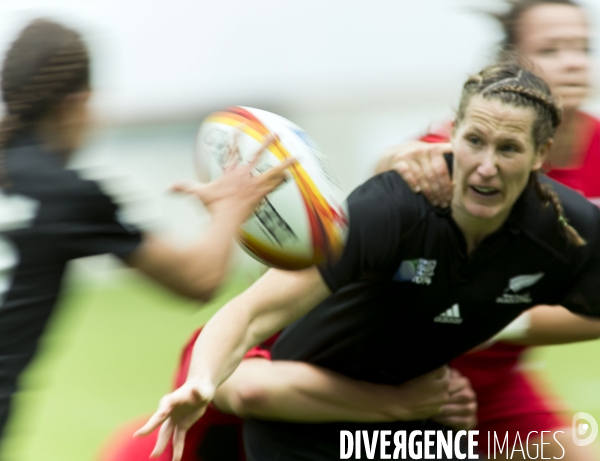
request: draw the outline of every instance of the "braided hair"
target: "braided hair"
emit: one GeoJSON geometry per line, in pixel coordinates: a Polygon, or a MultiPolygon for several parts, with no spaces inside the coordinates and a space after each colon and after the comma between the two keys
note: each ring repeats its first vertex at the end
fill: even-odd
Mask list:
{"type": "Polygon", "coordinates": [[[5,149],[13,138],[18,134],[33,127],[66,96],[89,88],[89,56],[87,48],[78,33],[50,20],[38,19],[26,26],[12,44],[5,57],[1,74],[1,83],[2,95],[7,113],[0,123],[0,187],[7,187],[9,182],[5,166],[5,149]]]}
{"type": "MultiPolygon", "coordinates": [[[[554,137],[555,132],[561,121],[561,110],[552,96],[548,85],[540,78],[513,62],[509,62],[488,66],[479,73],[470,77],[464,85],[459,106],[456,117],[456,127],[463,120],[472,97],[477,95],[486,99],[494,99],[506,104],[517,107],[530,108],[534,110],[535,118],[532,129],[532,134],[535,150],[554,137]]],[[[551,205],[554,209],[558,218],[558,225],[569,243],[580,246],[585,244],[584,240],[568,222],[557,194],[550,185],[540,183],[537,170],[530,173],[528,188],[531,186],[545,206],[551,205]]]]}

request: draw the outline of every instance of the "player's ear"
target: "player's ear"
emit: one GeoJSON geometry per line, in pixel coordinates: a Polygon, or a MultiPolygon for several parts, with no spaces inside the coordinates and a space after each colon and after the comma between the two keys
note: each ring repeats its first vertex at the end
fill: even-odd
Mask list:
{"type": "Polygon", "coordinates": [[[546,159],[547,155],[551,149],[553,145],[554,141],[553,139],[549,139],[539,147],[535,153],[536,157],[534,163],[532,167],[532,171],[537,171],[541,169],[546,159]]]}

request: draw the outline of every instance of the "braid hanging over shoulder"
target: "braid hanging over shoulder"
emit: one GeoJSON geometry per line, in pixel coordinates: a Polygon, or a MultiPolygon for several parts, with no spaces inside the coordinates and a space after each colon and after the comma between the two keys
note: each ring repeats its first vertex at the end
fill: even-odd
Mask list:
{"type": "Polygon", "coordinates": [[[567,219],[565,216],[563,207],[558,196],[552,187],[548,185],[542,185],[538,178],[538,172],[531,173],[530,181],[537,195],[545,206],[552,205],[558,217],[559,228],[563,233],[568,242],[575,246],[582,246],[587,243],[579,234],[576,229],[569,224],[567,219]]]}

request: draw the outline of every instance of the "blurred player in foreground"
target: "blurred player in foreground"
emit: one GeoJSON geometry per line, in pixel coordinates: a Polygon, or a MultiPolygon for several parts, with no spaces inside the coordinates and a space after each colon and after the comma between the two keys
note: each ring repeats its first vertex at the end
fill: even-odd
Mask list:
{"type": "Polygon", "coordinates": [[[2,69],[2,91],[7,114],[0,124],[0,246],[2,253],[2,269],[0,276],[0,438],[8,417],[11,398],[17,388],[18,377],[33,357],[40,337],[57,301],[67,263],[75,258],[106,253],[112,253],[157,282],[184,296],[206,301],[225,276],[235,232],[265,194],[281,183],[285,176],[285,164],[254,177],[249,174],[254,165],[232,166],[222,178],[205,186],[192,188],[212,213],[213,220],[205,234],[186,249],[175,249],[156,237],[149,235],[117,219],[118,207],[94,182],[84,180],[65,168],[66,161],[81,144],[88,123],[88,102],[90,95],[90,66],[87,48],[78,33],[51,21],[37,19],[23,30],[7,52],[2,69]]]}
{"type": "MultiPolygon", "coordinates": [[[[505,14],[497,16],[505,33],[501,52],[517,52],[523,65],[544,78],[563,105],[563,120],[554,137],[554,144],[548,153],[545,166],[548,176],[580,192],[595,204],[600,205],[600,121],[578,109],[589,92],[591,68],[590,44],[591,33],[584,9],[571,0],[515,0],[505,14]]],[[[558,438],[567,449],[566,459],[577,461],[597,459],[589,448],[574,446],[571,442],[571,421],[562,417],[527,380],[525,373],[518,368],[519,359],[528,349],[524,347],[499,342],[488,349],[464,356],[451,363],[469,378],[478,396],[478,429],[483,432],[492,431],[508,431],[512,441],[517,430],[524,433],[562,430],[566,432],[558,438]]],[[[451,182],[442,154],[452,149],[448,141],[451,135],[451,125],[447,124],[417,141],[391,149],[382,159],[377,172],[395,168],[415,190],[421,190],[433,203],[445,206],[451,201],[451,182]]],[[[515,344],[552,344],[593,339],[600,337],[600,323],[573,315],[564,309],[543,307],[532,310],[516,323],[511,342],[515,344]]],[[[551,439],[548,454],[560,458],[563,449],[551,439]]],[[[485,437],[480,437],[481,446],[487,444],[485,437]]],[[[533,440],[539,443],[539,436],[533,440]]]]}
{"type": "MultiPolygon", "coordinates": [[[[272,347],[273,359],[307,361],[365,381],[391,384],[404,382],[450,361],[493,336],[526,309],[537,304],[561,304],[573,311],[600,317],[600,293],[596,282],[600,274],[600,211],[576,193],[537,174],[552,143],[552,136],[560,123],[560,113],[545,82],[514,63],[485,68],[465,83],[452,137],[455,185],[451,211],[434,207],[393,172],[378,175],[353,192],[348,199],[351,227],[348,241],[341,261],[293,273],[271,270],[243,294],[231,301],[210,320],[195,344],[187,383],[162,399],[157,412],[138,433],[146,434],[162,424],[157,443],[159,451],[173,435],[175,460],[179,460],[186,432],[203,413],[218,386],[235,370],[247,350],[292,322],[272,347]]],[[[330,460],[340,455],[340,430],[417,430],[442,428],[424,420],[386,424],[296,424],[254,419],[244,422],[244,438],[248,460],[330,460]]]]}

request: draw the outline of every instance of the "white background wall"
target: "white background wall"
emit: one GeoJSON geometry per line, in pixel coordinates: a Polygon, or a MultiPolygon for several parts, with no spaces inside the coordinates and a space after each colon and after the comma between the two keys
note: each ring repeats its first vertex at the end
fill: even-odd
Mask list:
{"type": "MultiPolygon", "coordinates": [[[[101,89],[97,102],[105,114],[117,120],[161,119],[203,111],[225,104],[262,104],[299,109],[393,107],[426,98],[433,99],[454,90],[468,72],[480,67],[490,55],[492,44],[500,37],[497,25],[474,10],[499,10],[503,3],[496,0],[374,0],[367,1],[317,0],[169,0],[1,0],[0,5],[0,52],[4,49],[25,22],[40,15],[55,18],[84,31],[93,49],[96,87],[101,89]]],[[[594,23],[600,23],[600,1],[585,0],[594,23]]]]}
{"type": "MultiPolygon", "coordinates": [[[[0,54],[4,51],[19,29],[30,19],[41,16],[55,18],[82,31],[90,44],[94,61],[95,110],[100,120],[113,126],[138,126],[129,134],[105,132],[93,140],[80,162],[105,159],[136,176],[151,196],[161,197],[164,223],[179,222],[182,212],[161,194],[170,181],[179,177],[194,178],[191,162],[195,126],[211,111],[229,105],[248,105],[277,112],[304,127],[330,157],[347,192],[369,175],[378,156],[389,146],[420,134],[432,123],[449,117],[464,77],[490,61],[500,34],[497,24],[474,10],[498,10],[504,3],[496,0],[379,0],[362,1],[317,0],[0,0],[0,54]],[[191,122],[184,127],[167,128],[174,120],[191,122]]],[[[592,24],[600,24],[600,0],[583,0],[589,11],[592,24]]],[[[589,103],[594,113],[600,105],[594,97],[589,103]]]]}

